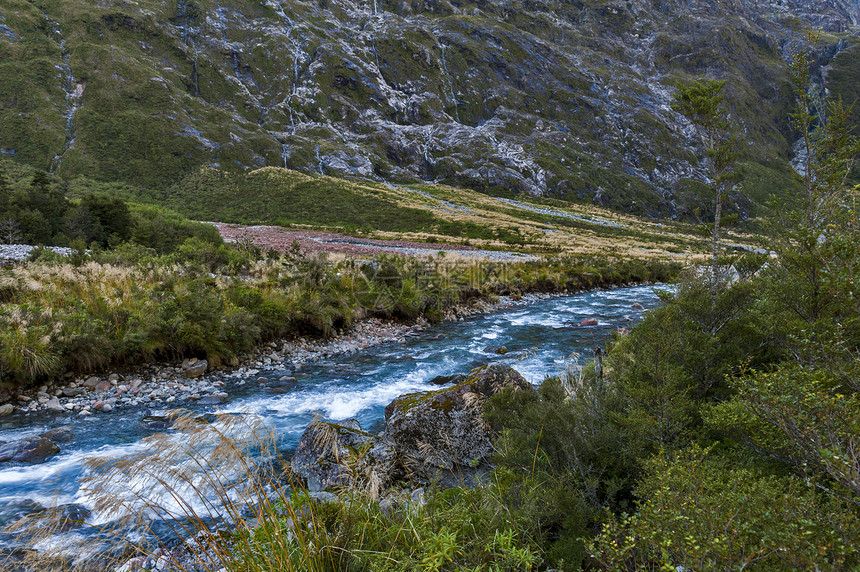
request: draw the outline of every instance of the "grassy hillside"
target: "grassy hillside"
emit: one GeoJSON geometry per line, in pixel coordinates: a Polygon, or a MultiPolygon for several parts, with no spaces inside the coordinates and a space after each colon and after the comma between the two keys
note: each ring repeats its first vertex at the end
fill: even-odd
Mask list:
{"type": "MultiPolygon", "coordinates": [[[[698,228],[692,225],[643,219],[592,206],[574,205],[564,201],[532,198],[527,201],[493,197],[470,190],[438,185],[413,185],[399,186],[370,182],[360,182],[270,167],[242,174],[230,173],[208,168],[202,169],[163,192],[147,192],[129,187],[117,188],[134,200],[163,204],[192,219],[248,224],[261,224],[337,231],[381,238],[464,244],[493,249],[514,249],[540,253],[600,254],[613,256],[675,258],[707,252],[707,245],[698,228]]],[[[745,242],[744,237],[734,236],[729,242],[745,242]]]]}

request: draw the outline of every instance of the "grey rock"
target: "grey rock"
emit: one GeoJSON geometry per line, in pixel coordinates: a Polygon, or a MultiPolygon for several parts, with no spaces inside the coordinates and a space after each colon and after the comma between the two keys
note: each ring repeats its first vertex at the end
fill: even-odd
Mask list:
{"type": "Polygon", "coordinates": [[[441,375],[429,380],[429,383],[436,385],[443,385],[456,384],[460,383],[465,380],[465,376],[461,374],[456,374],[454,375],[441,375]]]}
{"type": "Polygon", "coordinates": [[[62,426],[40,434],[39,437],[51,440],[56,443],[66,443],[70,442],[75,438],[71,426],[62,426]]]}
{"type": "Polygon", "coordinates": [[[48,439],[37,436],[23,439],[10,443],[0,445],[0,463],[9,461],[35,464],[44,462],[49,458],[59,453],[60,449],[55,443],[48,439]]]}
{"type": "Polygon", "coordinates": [[[66,387],[61,390],[64,397],[76,397],[82,395],[87,391],[83,388],[79,387],[74,388],[66,387]]]}
{"type": "Polygon", "coordinates": [[[98,377],[92,376],[84,381],[82,385],[87,389],[94,390],[100,381],[98,377]]]}
{"type": "Polygon", "coordinates": [[[59,398],[55,397],[46,402],[45,406],[48,410],[60,412],[61,411],[65,411],[65,409],[59,402],[59,398]]]}
{"type": "Polygon", "coordinates": [[[489,468],[488,459],[493,451],[494,430],[482,419],[483,405],[487,398],[507,388],[519,391],[534,391],[533,387],[517,372],[508,366],[492,365],[473,370],[463,382],[453,387],[431,392],[423,392],[400,396],[385,408],[386,427],[383,438],[394,446],[409,477],[418,482],[433,482],[445,486],[468,484],[486,474],[489,468]]]}
{"type": "Polygon", "coordinates": [[[291,462],[293,472],[307,480],[308,490],[314,492],[342,486],[357,486],[374,490],[378,493],[386,488],[401,475],[396,452],[392,446],[378,437],[362,430],[359,423],[353,419],[337,422],[318,419],[311,423],[301,437],[291,462]]]}
{"type": "Polygon", "coordinates": [[[219,405],[227,402],[227,397],[216,393],[215,395],[211,395],[205,396],[197,400],[197,404],[207,406],[219,405]]]}
{"type": "Polygon", "coordinates": [[[44,510],[43,505],[31,499],[26,499],[22,500],[17,500],[0,503],[0,529],[9,524],[34,513],[44,510]]]}
{"type": "Polygon", "coordinates": [[[195,358],[191,358],[183,361],[181,367],[184,377],[191,379],[199,378],[208,370],[208,364],[207,360],[199,360],[195,358]]]}
{"type": "Polygon", "coordinates": [[[13,413],[15,408],[12,404],[6,403],[7,404],[0,405],[0,417],[2,417],[10,415],[13,413]]]}

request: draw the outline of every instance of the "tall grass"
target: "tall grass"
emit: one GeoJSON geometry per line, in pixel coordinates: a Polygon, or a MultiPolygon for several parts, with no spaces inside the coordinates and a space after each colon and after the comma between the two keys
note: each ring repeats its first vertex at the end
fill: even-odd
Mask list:
{"type": "Polygon", "coordinates": [[[506,293],[575,291],[593,287],[669,278],[674,268],[664,264],[598,259],[559,259],[513,264],[452,261],[443,258],[417,259],[383,256],[367,261],[328,262],[324,257],[305,257],[294,253],[264,257],[250,249],[232,248],[191,238],[173,253],[159,256],[149,249],[130,245],[76,264],[61,261],[35,262],[0,272],[0,381],[21,385],[50,379],[66,369],[81,373],[157,360],[171,360],[192,356],[209,359],[213,364],[232,362],[264,342],[287,336],[328,336],[363,316],[410,320],[422,315],[437,321],[450,306],[506,293]]]}
{"type": "MultiPolygon", "coordinates": [[[[102,521],[100,536],[67,535],[60,540],[62,528],[46,526],[46,519],[24,519],[16,529],[40,549],[23,560],[28,568],[86,570],[126,565],[125,570],[236,571],[296,572],[461,569],[495,571],[530,570],[541,561],[540,552],[521,517],[508,506],[493,482],[475,489],[456,489],[444,492],[392,491],[382,501],[359,489],[342,489],[338,500],[316,500],[297,483],[279,452],[278,438],[254,415],[219,415],[205,420],[186,413],[174,412],[172,431],[145,438],[140,449],[120,458],[90,458],[81,487],[83,501],[94,507],[91,520],[102,521]],[[129,538],[142,538],[125,551],[129,538]]],[[[359,464],[359,457],[343,462],[359,464]]]]}

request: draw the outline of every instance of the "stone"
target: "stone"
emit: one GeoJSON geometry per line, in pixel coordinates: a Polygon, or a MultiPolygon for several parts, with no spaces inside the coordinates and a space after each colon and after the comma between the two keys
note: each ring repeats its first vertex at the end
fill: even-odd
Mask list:
{"type": "Polygon", "coordinates": [[[5,388],[0,387],[0,403],[5,403],[12,400],[13,396],[10,391],[9,391],[5,388]]]}
{"type": "Polygon", "coordinates": [[[181,367],[183,376],[189,379],[193,379],[201,377],[208,370],[208,364],[207,360],[199,360],[196,358],[191,358],[183,361],[181,367]]]}
{"type": "Polygon", "coordinates": [[[0,405],[0,417],[8,416],[12,414],[14,412],[15,408],[12,404],[7,403],[7,404],[0,405]]]}
{"type": "Polygon", "coordinates": [[[427,382],[434,385],[443,385],[456,384],[460,383],[465,380],[465,376],[461,374],[457,374],[453,375],[443,375],[437,376],[427,382]]]}
{"type": "Polygon", "coordinates": [[[56,443],[66,443],[70,442],[75,438],[71,426],[62,426],[43,433],[38,437],[48,439],[56,443]]]}
{"type": "Polygon", "coordinates": [[[37,528],[47,530],[54,534],[67,532],[82,527],[91,514],[91,511],[82,505],[74,503],[54,507],[50,507],[39,511],[37,528]]]}
{"type": "Polygon", "coordinates": [[[644,309],[642,304],[638,302],[636,302],[631,305],[631,308],[640,310],[644,309]]]}
{"type": "Polygon", "coordinates": [[[108,413],[112,411],[113,407],[110,403],[103,403],[105,404],[101,407],[100,411],[104,413],[108,413]]]}
{"type": "Polygon", "coordinates": [[[111,390],[112,386],[111,382],[106,380],[97,383],[96,387],[95,385],[95,390],[98,392],[105,392],[111,390]]]}
{"type": "Polygon", "coordinates": [[[298,380],[294,377],[288,376],[281,376],[278,381],[284,383],[296,383],[297,381],[298,380]]]}
{"type": "Polygon", "coordinates": [[[0,503],[0,528],[4,528],[9,524],[34,513],[44,510],[44,506],[37,502],[31,499],[25,499],[23,500],[14,500],[0,503]]]}
{"type": "Polygon", "coordinates": [[[599,323],[597,319],[595,318],[585,318],[578,324],[581,326],[597,326],[599,323]]]}
{"type": "Polygon", "coordinates": [[[59,398],[55,397],[46,402],[45,407],[50,410],[55,411],[65,411],[65,409],[59,402],[59,398]]]}
{"type": "Polygon", "coordinates": [[[173,424],[173,419],[168,417],[155,415],[146,415],[141,419],[141,423],[148,429],[158,431],[163,431],[171,428],[173,424]]]}
{"type": "Polygon", "coordinates": [[[490,353],[495,353],[500,355],[504,355],[509,352],[506,346],[487,346],[484,351],[490,353]]]}
{"type": "Polygon", "coordinates": [[[227,402],[227,397],[223,395],[219,394],[214,394],[212,395],[208,395],[201,398],[197,401],[198,405],[210,406],[223,404],[227,402]]]}
{"type": "Polygon", "coordinates": [[[48,439],[37,436],[23,439],[10,443],[0,445],[0,462],[6,462],[10,461],[34,464],[41,463],[45,461],[49,458],[59,453],[60,449],[55,443],[48,439]]]}
{"type": "Polygon", "coordinates": [[[401,474],[396,452],[392,446],[379,437],[362,430],[360,424],[354,419],[336,422],[318,419],[309,425],[301,437],[291,462],[292,471],[297,475],[306,479],[308,491],[316,492],[339,486],[358,486],[375,488],[377,493],[391,485],[401,474]]]}
{"type": "Polygon", "coordinates": [[[488,459],[493,452],[494,431],[483,418],[483,404],[491,396],[507,388],[519,391],[534,391],[533,387],[517,372],[508,366],[492,365],[476,369],[469,373],[464,381],[452,387],[430,392],[413,393],[398,397],[385,408],[386,425],[383,439],[393,445],[408,476],[415,482],[436,483],[444,487],[469,484],[486,475],[489,469],[488,459]]]}
{"type": "Polygon", "coordinates": [[[76,397],[85,393],[86,389],[79,387],[71,388],[73,387],[66,387],[61,390],[64,397],[76,397]]]}

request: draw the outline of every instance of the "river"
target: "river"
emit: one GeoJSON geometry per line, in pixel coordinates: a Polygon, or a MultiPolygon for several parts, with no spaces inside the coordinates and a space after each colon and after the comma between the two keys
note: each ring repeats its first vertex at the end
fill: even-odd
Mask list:
{"type": "MultiPolygon", "coordinates": [[[[377,432],[382,429],[384,407],[400,394],[439,388],[429,383],[436,376],[463,373],[488,362],[509,364],[533,383],[540,383],[546,376],[560,374],[568,367],[589,360],[595,347],[603,346],[614,331],[637,322],[645,311],[660,304],[654,287],[642,286],[595,291],[543,300],[453,322],[432,325],[399,343],[385,343],[356,354],[328,357],[294,372],[289,366],[274,366],[257,374],[275,378],[290,373],[299,381],[279,394],[251,383],[228,389],[232,400],[217,410],[228,413],[257,415],[279,435],[283,449],[294,447],[308,423],[319,413],[335,421],[355,417],[367,431],[377,432]],[[597,318],[598,326],[577,326],[583,318],[597,318]],[[498,356],[491,347],[505,346],[509,353],[498,356]]],[[[86,476],[85,458],[98,456],[114,459],[146,450],[144,439],[155,431],[140,422],[143,415],[165,412],[130,409],[84,418],[62,413],[0,420],[0,441],[11,441],[63,426],[70,427],[75,437],[58,455],[39,465],[0,463],[0,526],[8,524],[38,505],[57,506],[75,503],[91,509],[89,497],[80,490],[80,480],[86,476]]],[[[19,545],[14,534],[0,533],[0,549],[19,545]]],[[[90,519],[105,523],[112,515],[93,515],[90,519]]],[[[216,410],[200,407],[200,414],[216,410]]]]}

